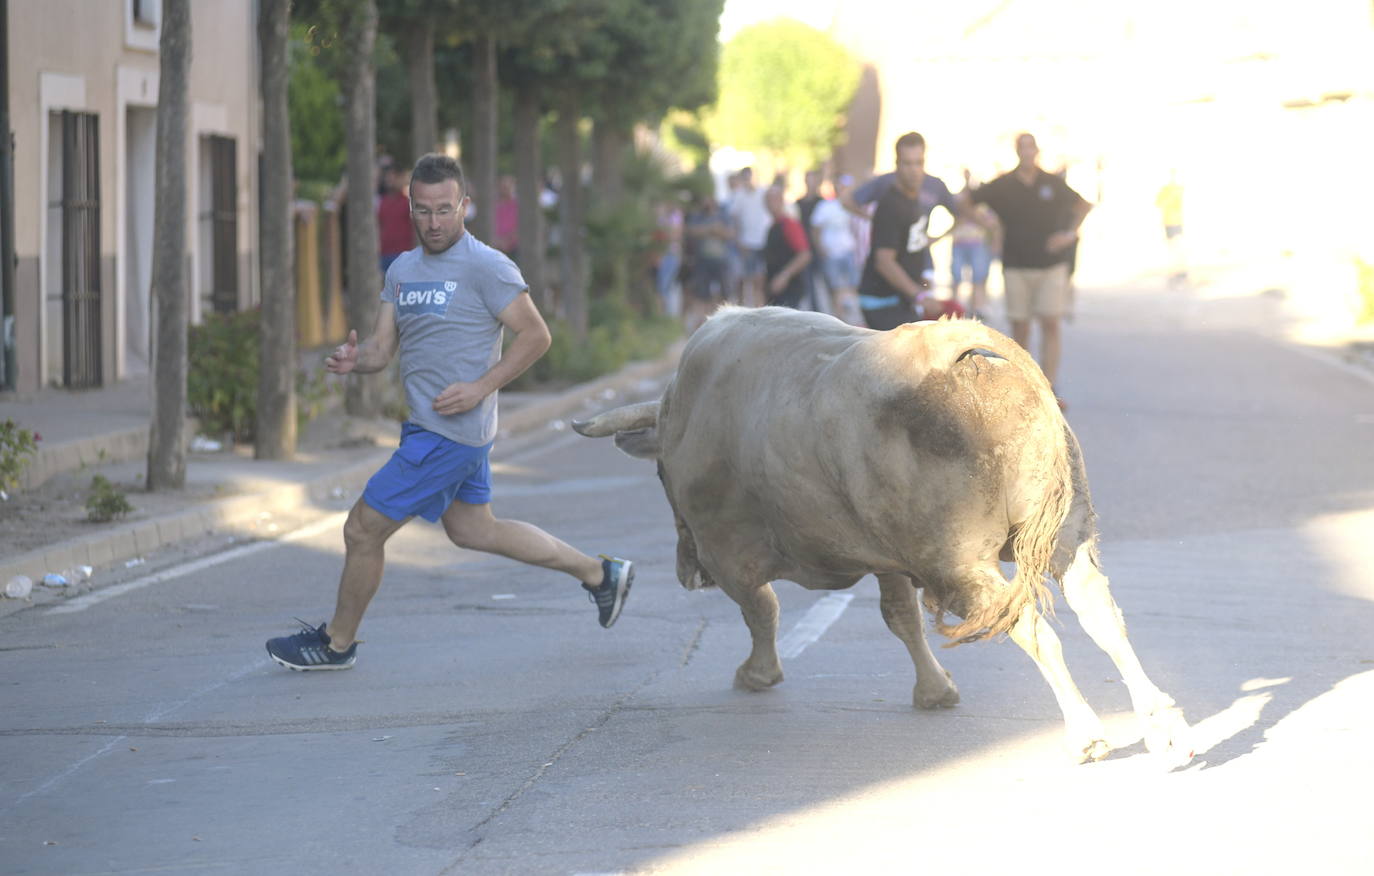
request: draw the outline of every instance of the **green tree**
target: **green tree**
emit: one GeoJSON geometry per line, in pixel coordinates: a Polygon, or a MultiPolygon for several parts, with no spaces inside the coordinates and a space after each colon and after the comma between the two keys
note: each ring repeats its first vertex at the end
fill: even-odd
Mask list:
{"type": "Polygon", "coordinates": [[[309,183],[336,185],[342,173],[345,159],[342,100],[334,63],[337,53],[337,34],[330,25],[323,25],[318,21],[298,23],[291,25],[289,99],[289,128],[294,171],[298,178],[309,183]]]}
{"type": "Polygon", "coordinates": [[[811,166],[826,160],[841,141],[843,115],[854,94],[861,76],[861,65],[832,38],[800,22],[782,19],[746,27],[725,46],[721,58],[719,102],[708,126],[713,140],[743,149],[766,151],[798,166],[811,166]]]}

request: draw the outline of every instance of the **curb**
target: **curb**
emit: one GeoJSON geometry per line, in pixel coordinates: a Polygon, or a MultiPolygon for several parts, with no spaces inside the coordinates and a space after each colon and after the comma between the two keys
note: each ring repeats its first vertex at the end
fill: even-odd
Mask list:
{"type": "Polygon", "coordinates": [[[147,426],[88,438],[65,442],[48,447],[40,447],[31,464],[25,471],[22,478],[22,488],[34,489],[55,475],[103,462],[124,461],[146,456],[148,450],[149,432],[147,426]]]}
{"type": "MultiPolygon", "coordinates": [[[[68,591],[72,596],[87,589],[77,586],[51,591],[39,584],[46,573],[86,565],[99,569],[147,554],[151,551],[220,532],[261,538],[257,525],[265,511],[274,515],[296,510],[345,492],[358,491],[393,451],[388,447],[367,454],[356,462],[302,482],[260,492],[211,501],[175,513],[110,528],[99,533],[59,543],[5,560],[0,566],[0,583],[22,574],[34,580],[33,594],[27,599],[0,599],[0,618],[32,606],[44,591],[57,596],[68,591]]],[[[654,379],[676,367],[684,342],[679,341],[659,360],[630,364],[614,374],[572,387],[556,396],[531,402],[500,416],[500,436],[505,438],[530,431],[549,422],[567,417],[595,398],[611,399],[642,381],[654,379]]],[[[94,438],[79,442],[94,458],[100,439],[94,438]]],[[[116,440],[124,440],[124,433],[117,433],[116,440]]]]}

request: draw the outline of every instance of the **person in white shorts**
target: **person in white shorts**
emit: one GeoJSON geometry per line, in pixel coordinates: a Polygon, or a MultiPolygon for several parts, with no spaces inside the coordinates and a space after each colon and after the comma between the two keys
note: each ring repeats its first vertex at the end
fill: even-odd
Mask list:
{"type": "Polygon", "coordinates": [[[1016,137],[1018,167],[986,184],[966,191],[973,202],[987,205],[997,215],[1003,230],[1002,260],[1007,314],[1015,341],[1029,351],[1032,322],[1040,328],[1039,364],[1052,385],[1056,385],[1062,351],[1061,324],[1067,311],[1069,283],[1068,261],[1081,224],[1093,207],[1059,177],[1038,167],[1039,149],[1033,136],[1025,132],[1016,137]]]}

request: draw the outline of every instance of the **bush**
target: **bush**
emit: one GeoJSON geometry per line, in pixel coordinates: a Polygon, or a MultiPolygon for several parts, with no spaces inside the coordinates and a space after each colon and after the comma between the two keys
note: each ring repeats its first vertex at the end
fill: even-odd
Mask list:
{"type": "Polygon", "coordinates": [[[42,438],[35,432],[21,428],[11,419],[6,419],[0,425],[0,493],[17,488],[20,482],[20,478],[31,462],[37,450],[37,444],[42,438]]]}
{"type": "Polygon", "coordinates": [[[231,313],[209,314],[202,323],[190,328],[188,339],[188,405],[193,415],[200,419],[203,431],[212,434],[230,433],[239,442],[250,441],[255,433],[259,366],[259,312],[255,309],[231,313]]]}
{"type": "Polygon", "coordinates": [[[134,510],[123,491],[101,475],[94,475],[86,501],[88,519],[93,522],[108,522],[134,510]]]}
{"type": "MultiPolygon", "coordinates": [[[[217,313],[207,316],[203,323],[190,328],[188,340],[188,405],[192,414],[200,420],[203,431],[210,434],[231,434],[237,443],[252,441],[256,431],[256,409],[259,375],[259,311],[255,309],[233,313],[217,313]]],[[[319,416],[341,390],[338,384],[326,380],[323,372],[299,370],[295,382],[298,426],[319,416]]]]}

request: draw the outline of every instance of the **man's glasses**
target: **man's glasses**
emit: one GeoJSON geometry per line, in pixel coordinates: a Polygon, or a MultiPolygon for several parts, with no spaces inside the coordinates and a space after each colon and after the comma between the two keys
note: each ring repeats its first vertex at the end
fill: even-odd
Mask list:
{"type": "Polygon", "coordinates": [[[432,210],[422,207],[412,207],[411,212],[412,216],[418,219],[424,220],[434,216],[442,220],[446,220],[451,218],[457,213],[456,209],[450,206],[445,206],[436,210],[432,210]]]}

